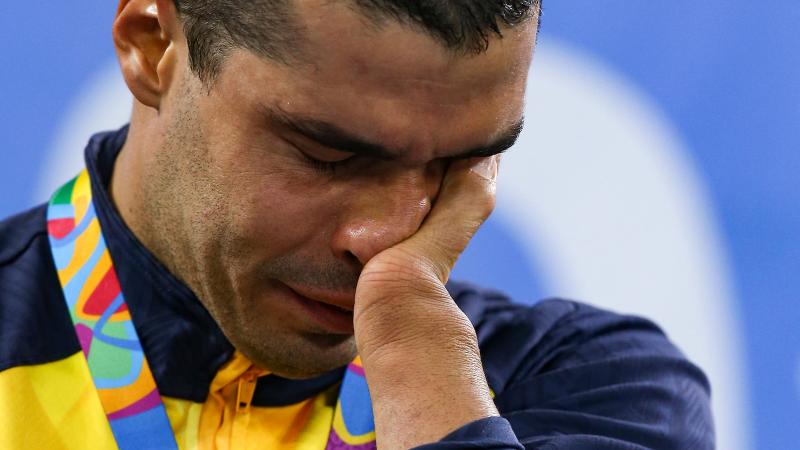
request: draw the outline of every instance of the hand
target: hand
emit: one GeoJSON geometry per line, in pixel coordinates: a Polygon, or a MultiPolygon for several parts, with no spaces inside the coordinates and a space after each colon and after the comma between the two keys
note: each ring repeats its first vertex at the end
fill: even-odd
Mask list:
{"type": "Polygon", "coordinates": [[[469,241],[494,208],[496,178],[499,156],[454,162],[447,170],[437,202],[418,231],[406,240],[374,256],[363,268],[356,290],[354,319],[356,343],[363,363],[372,398],[378,447],[383,450],[407,448],[436,441],[468,422],[498,414],[490,395],[483,371],[474,328],[446,291],[445,285],[453,265],[469,241]]]}

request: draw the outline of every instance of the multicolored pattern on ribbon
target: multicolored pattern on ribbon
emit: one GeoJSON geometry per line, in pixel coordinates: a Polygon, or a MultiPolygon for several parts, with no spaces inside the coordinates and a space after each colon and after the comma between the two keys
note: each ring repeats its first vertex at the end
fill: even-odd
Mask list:
{"type": "Polygon", "coordinates": [[[334,418],[326,450],[376,450],[376,439],[372,405],[363,367],[358,356],[354,361],[349,364],[343,380],[334,414],[334,418]]]}
{"type": "Polygon", "coordinates": [[[178,449],[172,430],[122,293],[93,205],[89,174],[85,171],[58,190],[53,196],[48,207],[48,231],[51,248],[58,275],[78,338],[118,447],[123,450],[149,448],[178,449]]]}
{"type": "MultiPolygon", "coordinates": [[[[136,449],[178,449],[171,426],[135,329],[95,212],[88,172],[84,170],[74,179],[62,187],[53,195],[48,208],[48,231],[51,249],[69,311],[90,372],[118,447],[123,450],[136,449]]],[[[342,382],[326,447],[327,450],[376,450],[373,412],[369,392],[360,358],[356,358],[348,367],[342,382]]]]}

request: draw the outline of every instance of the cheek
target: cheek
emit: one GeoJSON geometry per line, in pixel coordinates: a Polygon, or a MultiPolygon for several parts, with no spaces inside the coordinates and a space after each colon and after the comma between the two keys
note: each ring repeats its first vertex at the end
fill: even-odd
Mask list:
{"type": "Polygon", "coordinates": [[[301,247],[320,253],[329,242],[339,213],[342,209],[346,190],[339,183],[335,183],[316,173],[285,143],[257,124],[242,110],[232,107],[233,101],[220,106],[229,120],[209,122],[206,127],[210,150],[212,188],[220,194],[219,213],[227,215],[229,248],[226,252],[231,259],[241,258],[242,253],[258,260],[294,253],[301,247]]]}
{"type": "Polygon", "coordinates": [[[339,201],[336,190],[300,177],[297,171],[287,168],[282,170],[272,165],[258,170],[237,173],[234,177],[229,178],[231,189],[229,193],[232,230],[243,242],[245,252],[256,252],[259,258],[276,257],[298,252],[303,247],[318,255],[328,243],[336,221],[339,201]]]}

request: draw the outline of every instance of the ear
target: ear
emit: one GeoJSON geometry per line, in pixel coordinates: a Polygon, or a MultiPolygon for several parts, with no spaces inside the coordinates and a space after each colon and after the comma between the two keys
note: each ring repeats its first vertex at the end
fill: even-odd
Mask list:
{"type": "Polygon", "coordinates": [[[173,0],[121,0],[113,26],[113,38],[122,73],[131,92],[138,101],[158,110],[163,96],[167,93],[177,66],[177,45],[183,37],[173,0]]]}

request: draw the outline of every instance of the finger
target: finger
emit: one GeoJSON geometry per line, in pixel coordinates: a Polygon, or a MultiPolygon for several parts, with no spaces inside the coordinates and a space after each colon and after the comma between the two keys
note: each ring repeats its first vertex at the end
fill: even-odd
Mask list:
{"type": "Polygon", "coordinates": [[[479,227],[490,216],[495,204],[496,180],[500,156],[494,156],[457,161],[449,166],[436,202],[417,233],[410,237],[404,244],[408,246],[407,250],[421,257],[423,263],[427,263],[441,281],[446,282],[454,264],[479,227]]]}

